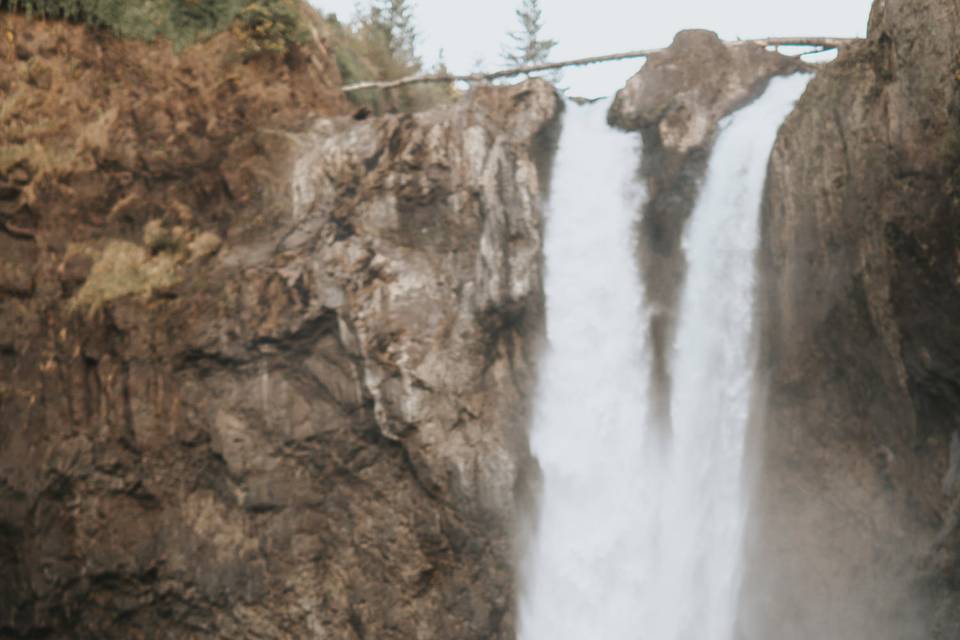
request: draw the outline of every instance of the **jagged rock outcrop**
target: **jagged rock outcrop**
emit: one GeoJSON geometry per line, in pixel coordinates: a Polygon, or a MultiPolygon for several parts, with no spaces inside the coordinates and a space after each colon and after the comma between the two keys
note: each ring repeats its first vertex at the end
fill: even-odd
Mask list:
{"type": "Polygon", "coordinates": [[[105,638],[261,638],[504,639],[512,637],[512,546],[506,531],[526,481],[525,415],[542,315],[538,158],[545,158],[559,102],[546,82],[478,90],[459,104],[439,111],[355,121],[337,88],[336,69],[320,41],[298,49],[283,59],[267,57],[239,65],[228,33],[178,57],[162,46],[125,42],[75,26],[2,15],[0,85],[19,110],[3,114],[0,148],[0,576],[0,637],[105,638]]]}
{"type": "Polygon", "coordinates": [[[624,129],[639,131],[643,139],[642,176],[647,186],[647,197],[639,227],[639,251],[647,301],[651,309],[651,343],[653,347],[653,397],[658,404],[654,409],[655,416],[669,429],[670,377],[666,358],[672,341],[677,296],[685,275],[686,264],[680,245],[683,229],[693,209],[720,121],[761,94],[773,76],[791,74],[808,68],[802,61],[775,53],[753,44],[726,46],[713,31],[688,30],[678,33],[670,47],[661,53],[652,55],[641,70],[618,92],[608,115],[611,124],[624,129]]]}
{"type": "Polygon", "coordinates": [[[640,71],[629,79],[624,88],[618,91],[609,113],[610,124],[624,129],[642,131],[645,143],[654,142],[666,152],[684,155],[696,150],[708,149],[721,119],[757,97],[765,88],[770,78],[777,75],[786,75],[808,68],[800,59],[772,52],[761,46],[745,43],[735,46],[725,45],[714,32],[703,30],[686,30],[678,33],[670,47],[651,56],[640,71]]]}
{"type": "Polygon", "coordinates": [[[756,424],[763,426],[740,638],[748,639],[869,638],[873,639],[956,638],[960,633],[960,554],[956,470],[960,456],[956,435],[960,413],[960,263],[958,259],[958,177],[960,4],[935,0],[877,0],[871,17],[868,41],[847,50],[819,73],[782,129],[771,162],[764,214],[760,289],[763,363],[770,387],[756,424]]]}
{"type": "Polygon", "coordinates": [[[403,444],[425,487],[438,498],[477,510],[477,514],[503,521],[510,519],[526,446],[526,394],[531,388],[533,351],[542,321],[540,178],[534,146],[543,162],[560,104],[551,85],[538,80],[510,89],[481,88],[457,109],[387,119],[341,132],[337,122],[324,121],[298,140],[294,211],[297,224],[280,243],[281,251],[312,256],[321,237],[327,244],[316,258],[346,296],[350,327],[361,356],[362,381],[383,436],[403,444]]]}

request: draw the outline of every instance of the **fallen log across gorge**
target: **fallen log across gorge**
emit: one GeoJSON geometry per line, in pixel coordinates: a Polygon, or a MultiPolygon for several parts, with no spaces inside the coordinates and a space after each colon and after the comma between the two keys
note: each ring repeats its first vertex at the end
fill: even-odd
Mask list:
{"type": "MultiPolygon", "coordinates": [[[[369,89],[390,89],[417,83],[487,82],[503,78],[548,71],[573,66],[580,66],[615,61],[648,57],[665,50],[661,49],[640,50],[555,62],[527,65],[490,72],[478,72],[462,75],[446,73],[413,75],[392,80],[378,81],[366,81],[343,86],[343,92],[352,92],[369,89]]],[[[814,49],[803,53],[803,55],[841,48],[861,40],[856,38],[802,37],[800,38],[772,38],[741,40],[726,42],[727,46],[743,46],[750,45],[766,47],[805,47],[814,49]]]]}

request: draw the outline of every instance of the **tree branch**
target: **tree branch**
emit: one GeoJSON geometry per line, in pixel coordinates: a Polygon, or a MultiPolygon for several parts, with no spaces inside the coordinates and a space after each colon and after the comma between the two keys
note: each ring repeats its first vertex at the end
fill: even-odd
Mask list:
{"type": "Polygon", "coordinates": [[[858,38],[807,37],[796,38],[784,37],[774,37],[774,38],[739,40],[725,43],[729,46],[734,46],[746,44],[751,44],[764,47],[786,47],[790,46],[817,47],[824,50],[838,49],[856,42],[862,41],[858,38]]]}
{"type": "MultiPolygon", "coordinates": [[[[355,83],[342,87],[343,92],[351,92],[369,89],[389,89],[416,83],[480,82],[526,74],[558,69],[571,66],[581,66],[607,62],[648,57],[666,50],[661,48],[635,51],[583,58],[559,62],[520,66],[487,73],[477,73],[458,75],[448,73],[415,75],[387,81],[367,81],[355,83]]],[[[858,41],[854,38],[836,38],[811,37],[807,38],[772,38],[734,41],[725,43],[729,46],[739,46],[750,45],[766,47],[789,47],[793,46],[814,47],[821,51],[837,49],[858,41]]]]}

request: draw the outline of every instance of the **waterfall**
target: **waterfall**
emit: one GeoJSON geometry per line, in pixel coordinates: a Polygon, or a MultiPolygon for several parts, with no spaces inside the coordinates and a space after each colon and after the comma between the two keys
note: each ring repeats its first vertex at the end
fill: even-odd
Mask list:
{"type": "Polygon", "coordinates": [[[643,193],[636,184],[639,138],[615,131],[605,125],[606,104],[567,108],[549,200],[545,241],[548,350],[543,357],[530,442],[543,472],[543,490],[537,527],[520,570],[519,633],[520,640],[732,640],[738,595],[745,502],[741,480],[744,440],[753,384],[752,329],[754,265],[760,202],[768,158],[778,129],[810,77],[775,78],[764,95],[723,122],[699,201],[685,232],[683,246],[688,263],[670,364],[672,379],[672,433],[668,439],[651,423],[650,366],[646,332],[648,319],[635,252],[634,229],[643,193]]]}
{"type": "Polygon", "coordinates": [[[638,137],[611,130],[606,124],[606,103],[586,107],[568,106],[556,158],[545,231],[547,336],[549,347],[540,367],[540,383],[530,443],[544,473],[544,490],[536,536],[530,551],[527,588],[522,589],[520,631],[521,640],[599,639],[617,638],[617,629],[639,628],[635,609],[636,577],[623,570],[622,560],[637,557],[642,551],[633,533],[640,523],[640,510],[635,503],[643,478],[636,465],[642,454],[643,400],[649,377],[644,357],[645,324],[640,277],[635,265],[633,216],[642,197],[633,182],[638,159],[638,137]]]}

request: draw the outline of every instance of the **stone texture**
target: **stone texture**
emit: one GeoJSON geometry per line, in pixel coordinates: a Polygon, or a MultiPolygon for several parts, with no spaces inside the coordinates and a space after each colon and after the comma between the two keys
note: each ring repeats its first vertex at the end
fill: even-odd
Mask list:
{"type": "Polygon", "coordinates": [[[559,103],[551,86],[543,82],[531,82],[510,90],[478,89],[461,108],[415,117],[406,116],[358,126],[343,134],[335,122],[324,121],[297,142],[304,149],[295,169],[295,226],[280,244],[284,251],[309,255],[320,250],[324,270],[332,275],[352,311],[350,322],[362,359],[363,385],[373,402],[374,414],[384,436],[404,444],[422,482],[448,499],[498,517],[512,514],[515,488],[521,471],[515,452],[526,451],[525,418],[532,351],[542,320],[540,184],[535,158],[528,153],[539,133],[557,116],[559,103]],[[353,189],[359,196],[341,197],[353,189]]]}
{"type": "Polygon", "coordinates": [[[741,630],[742,638],[956,638],[960,632],[958,588],[960,537],[956,492],[948,480],[957,460],[955,440],[960,412],[960,335],[956,319],[960,313],[957,167],[960,4],[933,0],[881,0],[874,4],[868,42],[850,48],[820,72],[782,129],[772,157],[764,212],[761,275],[762,359],[769,387],[757,417],[758,475],[741,630]]]}
{"type": "Polygon", "coordinates": [[[653,128],[660,146],[680,155],[710,147],[719,120],[752,100],[762,92],[770,78],[776,75],[787,75],[808,67],[799,59],[778,54],[752,44],[726,46],[714,32],[703,30],[686,30],[678,33],[670,47],[650,57],[639,72],[630,78],[624,88],[617,93],[609,114],[611,124],[627,130],[643,131],[653,138],[653,128]]]}
{"type": "Polygon", "coordinates": [[[357,121],[349,118],[331,58],[319,40],[288,56],[236,64],[230,33],[177,57],[163,46],[124,42],[63,23],[32,23],[2,14],[0,84],[20,104],[36,106],[3,123],[2,158],[0,162],[0,622],[0,637],[153,638],[507,639],[514,633],[510,525],[531,475],[524,433],[534,354],[541,330],[540,193],[559,102],[551,86],[535,80],[512,88],[484,88],[444,111],[357,121]],[[31,64],[51,70],[43,83],[31,82],[31,64]]]}
{"type": "Polygon", "coordinates": [[[654,416],[667,431],[670,427],[669,402],[671,384],[667,361],[673,338],[677,298],[687,267],[680,245],[683,229],[694,207],[720,120],[761,95],[772,76],[791,74],[808,68],[803,62],[751,44],[725,46],[713,31],[689,30],[678,33],[670,47],[651,57],[617,94],[608,115],[609,123],[624,129],[640,131],[643,139],[642,176],[646,184],[647,196],[639,227],[639,253],[647,300],[651,307],[650,338],[653,349],[652,395],[654,416]]]}

